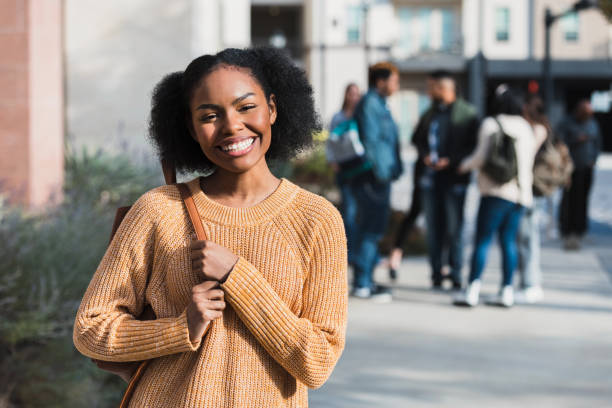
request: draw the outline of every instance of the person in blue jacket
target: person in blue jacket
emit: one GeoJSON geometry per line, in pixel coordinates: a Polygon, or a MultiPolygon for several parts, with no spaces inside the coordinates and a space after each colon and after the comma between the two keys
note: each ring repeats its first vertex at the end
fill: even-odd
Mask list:
{"type": "Polygon", "coordinates": [[[368,75],[369,89],[357,106],[354,116],[359,128],[359,136],[365,151],[363,165],[356,176],[351,179],[357,203],[356,238],[354,265],[354,286],[352,294],[360,298],[370,298],[382,301],[391,301],[391,293],[388,288],[375,285],[372,278],[373,271],[379,258],[378,243],[386,231],[390,214],[390,200],[391,182],[397,179],[402,172],[402,166],[399,149],[398,129],[385,100],[399,89],[399,73],[395,66],[387,61],[370,66],[368,75]]]}

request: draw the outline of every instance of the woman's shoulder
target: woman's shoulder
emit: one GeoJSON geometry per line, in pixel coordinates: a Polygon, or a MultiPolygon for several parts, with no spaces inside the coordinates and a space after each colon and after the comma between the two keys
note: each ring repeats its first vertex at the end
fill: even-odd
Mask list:
{"type": "Polygon", "coordinates": [[[132,211],[149,213],[156,217],[158,217],[167,211],[163,211],[163,210],[173,206],[181,206],[181,198],[177,185],[163,185],[149,190],[140,196],[132,206],[132,211]]]}
{"type": "Polygon", "coordinates": [[[533,131],[531,126],[522,116],[516,115],[508,115],[502,114],[495,117],[488,117],[483,121],[482,126],[483,130],[490,132],[498,131],[500,123],[505,133],[516,138],[526,135],[533,137],[533,131]]]}
{"type": "Polygon", "coordinates": [[[319,225],[337,225],[339,222],[341,226],[342,219],[338,210],[330,201],[323,197],[296,185],[296,193],[293,205],[290,211],[294,212],[304,220],[319,225]]]}

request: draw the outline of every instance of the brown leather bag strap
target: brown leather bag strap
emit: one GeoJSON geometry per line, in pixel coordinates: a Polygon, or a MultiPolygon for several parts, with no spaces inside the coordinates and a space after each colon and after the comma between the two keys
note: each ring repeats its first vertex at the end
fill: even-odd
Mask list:
{"type": "Polygon", "coordinates": [[[176,169],[174,163],[169,160],[163,159],[161,161],[162,169],[165,181],[167,185],[175,184],[177,180],[176,175],[176,169]]]}
{"type": "Polygon", "coordinates": [[[198,212],[190,190],[187,185],[183,183],[176,184],[179,189],[180,193],[189,215],[192,224],[195,230],[198,240],[206,240],[206,236],[201,219],[198,212]]]}

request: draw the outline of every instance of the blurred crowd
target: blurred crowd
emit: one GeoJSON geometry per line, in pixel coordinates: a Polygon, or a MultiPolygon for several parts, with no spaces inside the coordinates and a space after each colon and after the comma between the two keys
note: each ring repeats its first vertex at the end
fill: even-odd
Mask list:
{"type": "MultiPolygon", "coordinates": [[[[449,72],[438,70],[428,76],[426,85],[431,104],[422,114],[413,131],[411,142],[418,154],[414,163],[411,204],[393,238],[393,246],[387,263],[391,280],[396,281],[406,238],[415,233],[418,217],[423,213],[432,289],[443,290],[450,286],[454,305],[473,307],[480,303],[481,281],[492,242],[496,236],[502,255],[502,279],[497,296],[486,299],[487,303],[508,307],[518,303],[534,303],[543,299],[542,278],[540,263],[540,224],[551,196],[562,190],[558,224],[565,250],[579,250],[588,228],[588,203],[594,168],[602,144],[600,132],[589,100],[580,100],[559,124],[553,127],[548,120],[544,103],[538,94],[502,84],[494,90],[488,117],[481,118],[473,106],[458,95],[456,81],[449,72]],[[463,231],[466,193],[474,171],[476,175],[480,199],[468,277],[462,276],[464,253],[463,231]],[[520,280],[515,291],[514,275],[517,269],[520,280]]],[[[345,225],[353,277],[352,296],[382,302],[392,301],[391,287],[375,284],[372,274],[381,260],[379,245],[389,226],[391,184],[404,172],[398,128],[386,100],[399,89],[398,69],[390,63],[382,62],[369,67],[368,89],[363,95],[355,83],[347,84],[341,108],[331,120],[326,148],[327,159],[334,170],[341,195],[341,210],[345,225]]]]}

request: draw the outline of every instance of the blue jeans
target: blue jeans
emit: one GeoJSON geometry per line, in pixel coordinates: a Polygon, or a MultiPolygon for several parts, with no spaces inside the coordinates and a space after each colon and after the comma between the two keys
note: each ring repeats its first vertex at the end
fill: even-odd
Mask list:
{"type": "Polygon", "coordinates": [[[486,262],[487,254],[494,234],[498,231],[502,254],[503,279],[502,286],[512,285],[513,275],[517,265],[517,235],[519,226],[524,209],[522,205],[496,197],[486,196],[481,198],[477,219],[476,234],[469,283],[481,278],[486,262]]]}
{"type": "Polygon", "coordinates": [[[373,179],[373,177],[355,179],[351,184],[357,206],[355,229],[355,249],[353,257],[354,263],[354,284],[355,288],[373,287],[373,272],[379,258],[378,245],[386,230],[390,214],[390,183],[381,183],[373,179]]]}
{"type": "Polygon", "coordinates": [[[537,286],[541,286],[542,281],[542,277],[540,262],[540,215],[541,209],[539,208],[540,200],[535,200],[533,208],[526,209],[520,223],[518,235],[518,252],[519,256],[518,265],[521,288],[525,288],[537,286]]]}
{"type": "Polygon", "coordinates": [[[337,181],[341,196],[341,204],[340,209],[344,224],[347,241],[348,255],[348,261],[350,264],[354,264],[354,256],[356,236],[357,231],[356,227],[357,211],[357,202],[354,189],[351,183],[339,179],[337,181]]]}
{"type": "Polygon", "coordinates": [[[443,266],[443,252],[448,247],[448,259],[451,270],[451,276],[454,282],[461,283],[461,271],[463,264],[463,244],[462,233],[464,221],[464,208],[467,186],[460,184],[452,184],[436,178],[426,174],[421,181],[423,207],[425,214],[427,233],[427,242],[429,261],[432,272],[432,282],[439,283],[442,279],[441,270],[443,266]]]}

